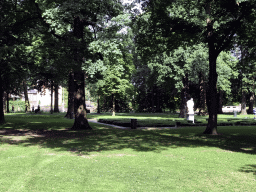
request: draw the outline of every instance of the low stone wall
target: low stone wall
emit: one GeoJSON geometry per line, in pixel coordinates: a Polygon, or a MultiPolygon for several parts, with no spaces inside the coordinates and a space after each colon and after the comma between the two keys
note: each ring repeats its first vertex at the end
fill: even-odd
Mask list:
{"type": "Polygon", "coordinates": [[[230,113],[235,111],[240,112],[241,112],[241,105],[237,106],[226,106],[222,108],[223,113],[230,113]]]}

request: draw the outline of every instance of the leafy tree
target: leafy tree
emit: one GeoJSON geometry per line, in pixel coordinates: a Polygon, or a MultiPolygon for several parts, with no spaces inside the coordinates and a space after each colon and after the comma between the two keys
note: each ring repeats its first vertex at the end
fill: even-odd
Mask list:
{"type": "MultiPolygon", "coordinates": [[[[5,82],[3,75],[4,75],[3,71],[6,71],[6,69],[10,69],[13,71],[17,71],[22,67],[24,63],[20,63],[18,55],[22,55],[22,48],[30,43],[29,33],[31,28],[35,28],[35,26],[39,26],[37,24],[39,18],[36,9],[35,2],[27,0],[21,1],[16,1],[4,0],[0,2],[0,13],[1,11],[0,20],[0,64],[1,64],[0,68],[1,84],[0,82],[1,91],[0,95],[3,96],[3,89],[11,86],[5,86],[12,82],[9,81],[5,82]]],[[[2,101],[1,103],[0,122],[4,122],[4,115],[2,109],[2,101]]]]}
{"type": "Polygon", "coordinates": [[[74,74],[74,81],[69,84],[75,89],[70,95],[74,95],[70,101],[74,103],[75,122],[73,128],[76,129],[91,129],[86,118],[84,90],[84,73],[81,69],[83,61],[89,57],[87,48],[90,42],[93,41],[93,31],[99,31],[105,24],[104,22],[110,19],[118,14],[122,8],[120,1],[109,0],[103,2],[99,0],[90,1],[82,0],[75,2],[67,0],[53,2],[50,0],[38,3],[37,9],[40,14],[41,24],[47,29],[44,32],[48,31],[52,35],[66,45],[65,49],[68,50],[66,54],[70,58],[68,59],[70,66],[68,71],[74,74]]]}
{"type": "MultiPolygon", "coordinates": [[[[125,59],[125,54],[122,50],[122,45],[115,41],[111,42],[112,41],[107,41],[103,42],[99,40],[90,44],[92,52],[100,52],[103,56],[103,60],[97,60],[96,63],[90,65],[88,72],[88,75],[92,75],[90,76],[93,77],[94,71],[94,66],[102,66],[103,71],[102,72],[103,80],[99,80],[97,84],[98,86],[98,92],[99,96],[104,94],[108,96],[113,94],[113,115],[115,115],[115,98],[120,97],[125,97],[132,88],[132,84],[130,82],[130,76],[132,68],[131,63],[125,59]]],[[[88,62],[92,62],[90,59],[88,62]]]]}
{"type": "Polygon", "coordinates": [[[99,96],[105,95],[104,98],[111,96],[111,100],[113,112],[113,116],[115,112],[115,107],[119,109],[120,103],[126,107],[128,103],[127,99],[131,94],[133,87],[130,81],[132,71],[134,70],[134,66],[132,60],[133,57],[131,52],[133,47],[133,43],[132,39],[133,35],[131,30],[129,26],[131,22],[130,18],[130,14],[124,13],[112,18],[107,27],[95,34],[95,40],[90,44],[90,48],[91,54],[96,56],[99,55],[99,57],[94,57],[85,61],[85,67],[89,66],[87,70],[88,81],[94,82],[96,86],[94,92],[99,96]],[[116,107],[115,102],[117,105],[116,107]]]}
{"type": "Polygon", "coordinates": [[[244,25],[253,25],[255,14],[254,15],[255,4],[253,0],[243,1],[235,1],[219,0],[215,1],[209,0],[200,1],[194,0],[186,1],[185,4],[183,0],[174,1],[150,0],[144,2],[145,12],[140,18],[142,31],[141,29],[141,48],[144,52],[149,45],[154,52],[156,48],[160,48],[157,46],[153,47],[152,45],[158,43],[164,44],[163,48],[170,50],[181,45],[194,44],[200,42],[208,43],[207,44],[209,51],[209,76],[207,94],[207,103],[209,114],[208,126],[204,132],[206,134],[217,134],[217,80],[218,76],[216,71],[217,63],[217,57],[222,51],[230,49],[235,39],[234,36],[238,29],[243,29],[244,25]],[[149,15],[147,19],[143,18],[145,15],[149,15]],[[148,43],[146,47],[144,43],[148,43]]]}

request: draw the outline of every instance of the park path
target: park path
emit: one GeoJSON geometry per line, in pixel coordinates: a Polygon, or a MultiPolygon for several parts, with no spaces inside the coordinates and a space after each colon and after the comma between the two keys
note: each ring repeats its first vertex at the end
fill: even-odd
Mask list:
{"type": "MultiPolygon", "coordinates": [[[[98,119],[88,119],[88,122],[90,122],[104,125],[114,127],[112,128],[127,129],[125,130],[130,129],[131,131],[131,128],[129,127],[124,127],[111,124],[101,123],[96,120],[98,119]]],[[[178,129],[178,127],[137,127],[137,130],[145,129],[148,130],[154,130],[169,129],[178,129]]]]}

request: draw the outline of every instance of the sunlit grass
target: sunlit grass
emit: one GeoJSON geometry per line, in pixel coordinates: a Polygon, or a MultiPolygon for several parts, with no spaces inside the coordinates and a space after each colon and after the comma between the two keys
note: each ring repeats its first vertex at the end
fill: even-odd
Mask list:
{"type": "Polygon", "coordinates": [[[67,129],[73,125],[73,120],[63,118],[64,114],[54,115],[6,115],[6,125],[0,126],[0,191],[104,191],[256,191],[256,184],[256,155],[255,126],[248,126],[218,127],[218,131],[223,135],[214,136],[201,134],[206,127],[186,127],[178,129],[150,130],[130,130],[114,129],[108,126],[91,123],[93,130],[83,131],[72,131],[67,129]]]}

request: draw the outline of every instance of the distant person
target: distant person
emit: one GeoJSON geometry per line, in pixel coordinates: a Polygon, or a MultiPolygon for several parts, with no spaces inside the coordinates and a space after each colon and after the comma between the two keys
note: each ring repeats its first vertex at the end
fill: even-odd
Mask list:
{"type": "Polygon", "coordinates": [[[256,115],[256,106],[253,110],[254,115],[254,119],[256,119],[255,117],[256,115]]]}

